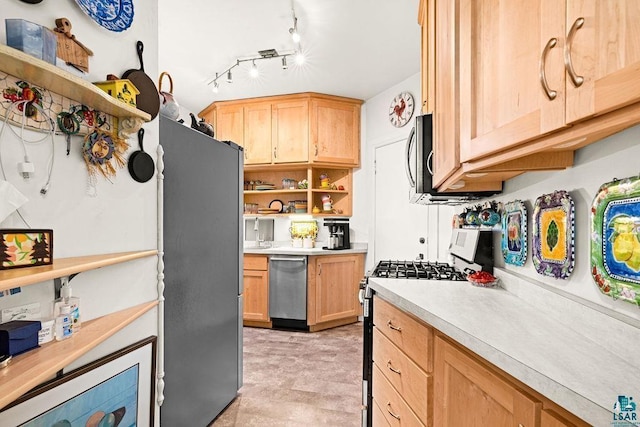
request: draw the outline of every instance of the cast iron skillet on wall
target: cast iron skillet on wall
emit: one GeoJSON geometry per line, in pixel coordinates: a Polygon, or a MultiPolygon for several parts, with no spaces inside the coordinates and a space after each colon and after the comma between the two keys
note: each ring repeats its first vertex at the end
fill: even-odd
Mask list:
{"type": "Polygon", "coordinates": [[[135,181],[143,183],[149,181],[153,176],[155,169],[154,161],[149,154],[144,151],[143,144],[144,130],[142,127],[138,132],[138,139],[140,150],[133,152],[130,156],[128,162],[128,168],[132,177],[135,181]]]}
{"type": "Polygon", "coordinates": [[[143,59],[142,55],[144,46],[142,41],[137,41],[136,46],[140,64],[140,69],[130,69],[124,72],[121,79],[129,79],[138,90],[139,92],[136,98],[136,106],[137,108],[150,114],[152,120],[157,116],[160,106],[160,100],[158,95],[158,91],[153,81],[144,71],[143,59]]]}

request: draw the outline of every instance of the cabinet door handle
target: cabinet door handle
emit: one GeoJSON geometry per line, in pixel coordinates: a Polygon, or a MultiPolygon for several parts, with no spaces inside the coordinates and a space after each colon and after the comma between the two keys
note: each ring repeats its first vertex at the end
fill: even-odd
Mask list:
{"type": "Polygon", "coordinates": [[[584,77],[577,75],[573,67],[571,55],[571,50],[574,37],[577,30],[581,28],[584,24],[584,18],[580,17],[573,24],[568,34],[564,52],[564,57],[565,67],[575,87],[578,87],[582,85],[584,81],[584,77]]]}
{"type": "Polygon", "coordinates": [[[387,410],[389,414],[393,417],[398,420],[400,420],[400,416],[392,412],[390,408],[391,408],[391,402],[387,402],[387,410]]]}
{"type": "Polygon", "coordinates": [[[318,275],[321,275],[322,269],[322,264],[320,264],[318,270],[318,275]]]}
{"type": "Polygon", "coordinates": [[[315,155],[317,158],[318,154],[318,146],[319,145],[315,144],[315,155]]]}
{"type": "Polygon", "coordinates": [[[401,375],[401,371],[397,369],[395,369],[392,365],[391,360],[388,360],[387,364],[387,368],[391,371],[399,375],[401,375]]]}
{"type": "Polygon", "coordinates": [[[551,38],[547,43],[542,53],[540,61],[540,66],[539,73],[540,81],[545,92],[547,96],[550,100],[554,100],[557,96],[557,91],[551,90],[547,82],[545,69],[546,65],[546,58],[550,50],[557,45],[557,38],[551,38]]]}
{"type": "Polygon", "coordinates": [[[273,157],[276,158],[277,158],[277,147],[274,147],[273,153],[273,157]]]}
{"type": "Polygon", "coordinates": [[[400,332],[402,331],[402,328],[400,327],[394,326],[391,321],[390,319],[387,324],[390,329],[400,332]]]}

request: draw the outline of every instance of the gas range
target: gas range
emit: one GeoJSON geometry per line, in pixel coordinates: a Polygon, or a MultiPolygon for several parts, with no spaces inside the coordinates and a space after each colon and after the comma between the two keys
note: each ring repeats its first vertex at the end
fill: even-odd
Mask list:
{"type": "Polygon", "coordinates": [[[410,261],[384,260],[379,262],[369,277],[407,279],[438,280],[461,281],[466,280],[465,274],[452,265],[445,263],[434,261],[410,261]]]}
{"type": "Polygon", "coordinates": [[[373,313],[375,309],[373,301],[374,291],[368,286],[369,279],[394,280],[405,282],[420,280],[415,286],[419,287],[423,283],[429,287],[429,281],[446,281],[440,282],[442,286],[448,286],[447,281],[466,281],[466,275],[472,272],[482,270],[493,273],[493,238],[491,230],[468,229],[454,229],[448,251],[452,258],[452,264],[442,262],[417,260],[413,261],[385,260],[379,261],[375,269],[366,275],[360,283],[360,299],[363,306],[363,403],[363,416],[364,424],[368,427],[372,426],[372,411],[373,343],[373,313]]]}

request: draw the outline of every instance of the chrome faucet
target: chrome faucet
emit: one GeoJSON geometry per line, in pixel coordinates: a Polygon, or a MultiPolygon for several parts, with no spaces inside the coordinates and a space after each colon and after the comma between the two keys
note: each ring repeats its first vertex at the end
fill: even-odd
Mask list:
{"type": "Polygon", "coordinates": [[[254,225],[255,237],[255,244],[256,246],[260,246],[259,231],[259,217],[257,217],[256,216],[254,225]]]}

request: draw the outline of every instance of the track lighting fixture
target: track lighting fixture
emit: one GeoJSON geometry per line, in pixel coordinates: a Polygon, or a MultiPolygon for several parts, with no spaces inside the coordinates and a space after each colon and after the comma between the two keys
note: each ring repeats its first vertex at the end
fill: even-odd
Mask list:
{"type": "Polygon", "coordinates": [[[281,58],[281,68],[284,70],[288,69],[287,56],[293,56],[297,65],[302,65],[305,61],[300,44],[300,36],[297,25],[298,19],[295,14],[293,0],[291,0],[291,9],[293,22],[293,26],[289,28],[289,32],[295,45],[296,49],[284,52],[278,52],[274,49],[270,49],[258,51],[258,55],[242,58],[238,58],[235,63],[221,73],[216,73],[214,78],[212,78],[205,84],[213,85],[212,90],[216,94],[219,89],[219,79],[226,74],[226,79],[228,83],[233,83],[232,73],[232,69],[240,66],[241,63],[251,61],[251,67],[248,74],[253,78],[259,77],[259,71],[255,61],[276,58],[281,58]]]}

